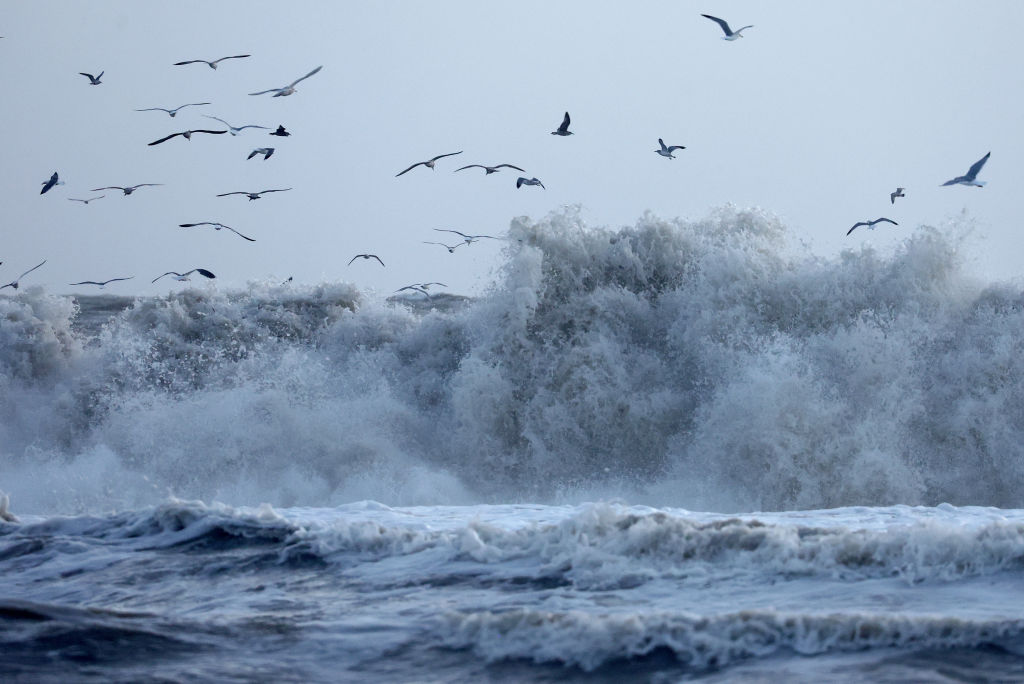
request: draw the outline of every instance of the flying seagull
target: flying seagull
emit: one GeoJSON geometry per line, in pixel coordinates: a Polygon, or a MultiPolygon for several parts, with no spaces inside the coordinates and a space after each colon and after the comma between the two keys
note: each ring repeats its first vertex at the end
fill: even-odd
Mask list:
{"type": "Polygon", "coordinates": [[[101,79],[104,73],[102,70],[98,76],[94,76],[90,74],[83,72],[78,72],[82,75],[90,79],[90,85],[97,85],[101,84],[101,79]]]}
{"type": "Polygon", "coordinates": [[[518,177],[516,184],[517,189],[524,185],[533,186],[539,186],[546,189],[542,182],[538,179],[536,177],[528,179],[524,177],[518,177]]]}
{"type": "Polygon", "coordinates": [[[410,166],[396,175],[396,177],[400,176],[418,166],[423,165],[431,169],[435,169],[435,163],[440,159],[445,157],[457,155],[462,153],[462,150],[454,153],[449,153],[438,155],[426,161],[416,163],[410,166]]]}
{"type": "Polygon", "coordinates": [[[660,147],[660,149],[654,151],[664,157],[671,159],[675,158],[672,153],[673,151],[686,149],[685,146],[674,145],[672,146],[666,146],[662,139],[660,137],[658,140],[660,147]]]}
{"type": "Polygon", "coordinates": [[[18,276],[18,278],[11,282],[0,287],[0,289],[11,287],[16,290],[19,288],[19,280],[29,273],[37,269],[47,262],[44,260],[43,262],[25,272],[18,276]]]}
{"type": "Polygon", "coordinates": [[[198,223],[193,223],[179,224],[179,227],[191,227],[207,225],[213,226],[215,230],[219,231],[223,228],[228,230],[248,241],[255,241],[255,239],[246,236],[229,226],[215,222],[200,222],[198,223]]]}
{"type": "Polygon", "coordinates": [[[448,245],[444,243],[428,241],[423,241],[424,244],[429,244],[442,246],[446,248],[449,253],[454,253],[455,249],[465,244],[469,244],[469,241],[457,243],[456,245],[452,246],[448,245]]]}
{"type": "Polygon", "coordinates": [[[236,136],[243,130],[249,128],[255,128],[269,130],[269,127],[267,127],[256,125],[246,125],[238,127],[233,126],[224,120],[214,116],[206,115],[202,116],[216,120],[227,126],[231,135],[236,136]]]}
{"type": "Polygon", "coordinates": [[[424,295],[430,300],[431,296],[427,290],[423,288],[416,285],[408,285],[410,286],[405,286],[395,291],[395,293],[401,292],[405,290],[409,290],[418,292],[424,295]]]}
{"type": "Polygon", "coordinates": [[[71,198],[66,198],[70,201],[74,201],[81,202],[85,205],[92,201],[105,197],[105,195],[101,195],[99,196],[85,199],[71,198]]]}
{"type": "Polygon", "coordinates": [[[267,160],[274,152],[275,148],[271,147],[267,147],[263,148],[256,148],[248,155],[247,159],[250,159],[259,154],[264,155],[264,160],[267,160]]]}
{"type": "Polygon", "coordinates": [[[283,125],[279,125],[276,130],[268,134],[270,135],[284,137],[291,136],[290,132],[286,131],[285,127],[283,125]]]}
{"type": "Polygon", "coordinates": [[[455,170],[456,172],[471,168],[481,168],[485,170],[485,175],[489,175],[497,172],[502,168],[511,168],[525,173],[525,170],[513,165],[504,163],[493,166],[488,166],[476,164],[468,165],[455,170]]]}
{"type": "Polygon", "coordinates": [[[574,134],[568,130],[570,123],[570,116],[568,112],[565,112],[563,120],[561,124],[556,131],[552,131],[551,134],[553,135],[566,136],[574,134]]]}
{"type": "Polygon", "coordinates": [[[119,186],[109,186],[90,190],[94,192],[109,189],[115,189],[122,190],[125,196],[132,194],[136,190],[141,187],[152,186],[159,186],[164,184],[145,183],[127,187],[119,186]]]}
{"type": "Polygon", "coordinates": [[[106,285],[111,282],[129,280],[135,277],[133,276],[131,277],[115,278],[109,279],[105,281],[94,281],[88,280],[69,284],[69,286],[84,285],[97,285],[101,289],[106,285]]]}
{"type": "Polygon", "coordinates": [[[745,26],[735,31],[731,30],[727,22],[719,18],[705,14],[700,15],[715,22],[721,27],[725,34],[723,40],[732,41],[742,37],[742,31],[743,31],[754,26],[752,25],[745,26]]]}
{"type": "Polygon", "coordinates": [[[452,233],[461,236],[467,245],[482,238],[497,239],[501,239],[496,237],[487,235],[468,235],[459,231],[451,229],[434,229],[435,231],[452,233]]]}
{"type": "Polygon", "coordinates": [[[190,141],[192,134],[196,133],[217,134],[223,134],[229,131],[221,130],[194,129],[171,134],[155,141],[148,143],[148,146],[153,146],[158,145],[177,136],[181,136],[185,139],[190,141]]]}
{"type": "Polygon", "coordinates": [[[213,61],[201,60],[203,59],[190,60],[174,63],[175,66],[182,65],[186,65],[194,63],[204,63],[213,69],[217,69],[218,63],[225,60],[250,57],[251,55],[245,54],[247,55],[240,55],[223,57],[213,61]]]}
{"type": "Polygon", "coordinates": [[[890,193],[891,204],[894,204],[897,197],[905,197],[904,190],[906,189],[902,187],[898,187],[895,192],[890,193]]]}
{"type": "Polygon", "coordinates": [[[212,279],[216,277],[211,271],[203,268],[195,268],[184,273],[180,273],[172,271],[163,274],[154,279],[151,283],[154,283],[161,278],[168,275],[174,276],[174,279],[182,282],[190,280],[189,275],[193,273],[197,273],[209,279],[212,279]]]}
{"type": "Polygon", "coordinates": [[[250,201],[260,199],[261,195],[266,193],[286,191],[293,189],[291,188],[287,188],[285,189],[270,189],[257,192],[252,192],[238,191],[219,194],[215,196],[220,197],[232,195],[246,195],[250,201]]]}
{"type": "Polygon", "coordinates": [[[40,194],[44,194],[54,187],[56,185],[64,185],[64,181],[59,179],[57,171],[55,171],[50,178],[46,181],[42,182],[43,187],[41,190],[40,194]]]}
{"type": "Polygon", "coordinates": [[[322,69],[322,65],[286,86],[281,88],[273,88],[249,94],[254,96],[272,92],[274,92],[273,98],[274,97],[288,96],[296,92],[295,86],[300,82],[312,76],[317,73],[322,69]]]}
{"type": "Polygon", "coordinates": [[[988,159],[991,153],[989,152],[979,160],[973,164],[965,175],[957,177],[942,184],[942,186],[948,186],[956,184],[978,187],[983,187],[986,181],[977,181],[976,177],[988,159]]]}
{"type": "Polygon", "coordinates": [[[897,226],[899,223],[887,218],[881,217],[872,221],[864,221],[858,222],[848,231],[847,235],[850,235],[854,230],[860,226],[867,226],[868,228],[873,230],[875,225],[881,222],[887,222],[897,226]]]}
{"type": "Polygon", "coordinates": [[[350,264],[359,258],[368,259],[372,258],[377,260],[382,266],[385,266],[378,256],[374,254],[358,254],[353,257],[347,265],[352,265],[350,264]]]}
{"type": "Polygon", "coordinates": [[[154,111],[163,111],[169,114],[170,117],[175,117],[178,111],[189,106],[199,106],[212,104],[208,102],[201,103],[191,103],[185,104],[173,109],[170,109],[158,107],[133,110],[137,112],[154,111]]]}

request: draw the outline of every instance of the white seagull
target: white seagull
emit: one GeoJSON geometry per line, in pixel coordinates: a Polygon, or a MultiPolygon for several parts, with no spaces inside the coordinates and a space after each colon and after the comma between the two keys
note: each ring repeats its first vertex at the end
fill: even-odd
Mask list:
{"type": "Polygon", "coordinates": [[[898,225],[898,223],[888,218],[881,217],[872,221],[862,221],[858,222],[848,231],[847,236],[851,234],[855,229],[861,226],[867,226],[868,228],[873,230],[875,225],[881,222],[887,222],[894,225],[898,225]]]}
{"type": "Polygon", "coordinates": [[[235,192],[223,193],[215,196],[220,197],[234,195],[244,195],[248,197],[249,201],[260,199],[261,195],[266,193],[288,191],[293,188],[287,188],[285,189],[269,189],[257,192],[233,191],[235,192]]]}
{"type": "Polygon", "coordinates": [[[102,289],[104,288],[104,286],[112,282],[119,281],[129,280],[135,277],[133,276],[131,277],[114,278],[103,281],[94,281],[88,280],[69,284],[69,286],[84,285],[95,285],[102,289]]]}
{"type": "Polygon", "coordinates": [[[269,127],[254,125],[246,125],[238,127],[233,126],[224,120],[214,116],[206,115],[202,116],[216,120],[227,126],[230,133],[234,136],[238,135],[243,130],[249,128],[253,128],[269,130],[269,127]]]}
{"type": "Polygon", "coordinates": [[[54,187],[56,185],[65,185],[64,181],[59,179],[57,171],[55,171],[50,178],[46,181],[42,182],[43,187],[41,190],[40,194],[44,194],[54,187]]]}
{"type": "Polygon", "coordinates": [[[382,266],[385,266],[378,256],[374,254],[358,254],[353,257],[347,265],[352,265],[350,264],[359,258],[363,258],[364,260],[372,258],[377,260],[382,266]]]}
{"type": "Polygon", "coordinates": [[[245,54],[247,55],[240,55],[223,57],[213,61],[201,60],[203,59],[189,60],[175,63],[172,65],[186,65],[194,63],[204,63],[213,69],[217,69],[218,63],[225,60],[250,57],[251,55],[245,54]]]}
{"type": "Polygon", "coordinates": [[[711,15],[704,14],[700,15],[715,22],[721,27],[725,34],[723,40],[732,41],[742,37],[742,31],[743,31],[754,26],[752,25],[745,26],[735,31],[731,30],[727,22],[726,21],[711,15]]]}
{"type": "Polygon", "coordinates": [[[423,241],[424,244],[429,244],[442,246],[446,248],[449,253],[454,253],[455,249],[465,244],[469,244],[470,240],[465,242],[460,242],[453,246],[448,245],[444,243],[428,241],[423,241]]]}
{"type": "Polygon", "coordinates": [[[197,223],[193,223],[179,224],[179,227],[191,227],[207,225],[212,226],[218,231],[223,228],[228,230],[248,241],[255,241],[254,239],[244,235],[227,225],[216,222],[201,222],[197,223]]]}
{"type": "Polygon", "coordinates": [[[905,197],[904,190],[906,189],[902,187],[898,187],[895,191],[890,194],[891,203],[894,204],[897,197],[905,197]]]}
{"type": "Polygon", "coordinates": [[[220,130],[194,129],[171,134],[152,142],[148,143],[147,146],[153,146],[158,145],[177,136],[181,136],[185,139],[190,141],[192,134],[198,133],[215,134],[223,134],[228,131],[220,130]]]}
{"type": "Polygon", "coordinates": [[[94,197],[85,199],[73,198],[66,198],[70,201],[74,201],[81,202],[85,205],[92,201],[100,199],[105,197],[105,195],[102,195],[94,197]]]}
{"type": "Polygon", "coordinates": [[[518,177],[516,184],[517,189],[524,185],[533,186],[539,186],[546,189],[542,182],[536,177],[528,179],[524,177],[518,177]]]}
{"type": "Polygon", "coordinates": [[[562,122],[556,130],[551,132],[552,135],[564,136],[573,135],[573,133],[568,130],[570,123],[570,114],[566,111],[562,122]]]}
{"type": "Polygon", "coordinates": [[[108,186],[100,188],[92,189],[89,191],[101,191],[107,189],[115,189],[122,190],[125,197],[131,194],[140,187],[153,186],[159,186],[164,184],[145,183],[127,187],[119,186],[108,186]]]}
{"type": "Polygon", "coordinates": [[[154,111],[162,111],[168,113],[170,117],[175,117],[178,111],[189,106],[199,106],[212,104],[208,102],[201,103],[191,103],[185,104],[173,109],[170,109],[158,107],[133,110],[137,112],[154,111]]]}
{"type": "Polygon", "coordinates": [[[666,146],[662,139],[660,137],[658,140],[660,147],[660,149],[654,151],[664,157],[671,159],[675,158],[672,153],[673,151],[686,149],[685,146],[674,145],[672,146],[666,146]]]}
{"type": "Polygon", "coordinates": [[[435,231],[452,233],[461,236],[467,245],[482,238],[495,239],[502,239],[493,236],[485,235],[468,235],[459,231],[451,229],[434,229],[435,231]]]}
{"type": "Polygon", "coordinates": [[[190,280],[189,275],[193,273],[197,273],[209,279],[212,279],[216,277],[211,271],[203,268],[196,268],[183,273],[171,271],[163,274],[154,279],[151,283],[153,283],[165,276],[170,275],[174,276],[175,280],[184,282],[190,280]]]}
{"type": "Polygon", "coordinates": [[[965,175],[957,177],[942,184],[942,186],[948,186],[956,184],[978,187],[983,187],[986,181],[977,181],[976,177],[990,156],[990,151],[979,160],[973,164],[965,175]]]}
{"type": "Polygon", "coordinates": [[[477,164],[468,165],[455,170],[456,172],[471,168],[481,168],[485,170],[485,175],[489,175],[497,172],[502,168],[511,168],[525,173],[525,170],[510,164],[504,163],[493,166],[488,166],[477,164]]]}
{"type": "Polygon", "coordinates": [[[90,74],[83,72],[78,72],[82,75],[90,79],[90,85],[97,85],[101,84],[101,79],[104,73],[102,70],[98,76],[94,76],[90,74]]]}
{"type": "Polygon", "coordinates": [[[18,278],[11,282],[0,287],[0,289],[11,287],[16,290],[19,288],[19,282],[21,278],[42,266],[42,265],[46,263],[46,259],[43,262],[21,274],[18,278]]]}
{"type": "Polygon", "coordinates": [[[438,155],[426,161],[418,162],[410,166],[396,175],[396,177],[403,175],[414,168],[421,165],[425,166],[431,169],[435,169],[435,163],[440,159],[445,157],[457,155],[462,153],[462,150],[454,153],[449,153],[438,155]]]}
{"type": "Polygon", "coordinates": [[[288,96],[296,92],[295,86],[300,82],[312,76],[317,73],[322,69],[322,65],[286,86],[281,88],[273,88],[249,94],[253,96],[267,93],[274,92],[273,98],[274,97],[288,96]]]}
{"type": "Polygon", "coordinates": [[[273,155],[275,148],[271,147],[266,147],[262,148],[255,148],[247,157],[247,159],[250,159],[257,155],[261,154],[264,155],[264,160],[270,159],[268,158],[273,155]]]}

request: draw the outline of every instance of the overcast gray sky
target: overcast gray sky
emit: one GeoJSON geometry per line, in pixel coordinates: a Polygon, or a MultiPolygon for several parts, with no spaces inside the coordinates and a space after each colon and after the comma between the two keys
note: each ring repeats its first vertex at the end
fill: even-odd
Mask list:
{"type": "Polygon", "coordinates": [[[828,256],[866,241],[887,250],[921,223],[939,224],[964,212],[977,226],[968,249],[977,270],[994,278],[1018,277],[1023,245],[1016,193],[1024,184],[1021,86],[1024,45],[1015,35],[1024,21],[1024,1],[960,2],[941,0],[622,2],[569,1],[305,2],[143,2],[6,2],[0,11],[0,123],[5,133],[0,193],[3,209],[0,278],[4,283],[45,258],[49,262],[24,282],[70,293],[67,282],[135,275],[107,292],[145,295],[182,287],[173,281],[148,282],[163,271],[207,267],[217,272],[219,289],[290,276],[304,283],[341,280],[386,293],[416,280],[440,280],[469,295],[491,282],[502,244],[485,240],[451,254],[421,241],[438,239],[433,227],[501,234],[515,215],[541,219],[552,209],[579,203],[590,225],[631,225],[644,213],[698,219],[725,202],[775,211],[817,253],[828,256]],[[285,125],[294,135],[276,139],[263,131],[146,143],[185,128],[219,127],[201,114],[220,116],[234,124],[285,125]],[[516,163],[548,187],[516,189],[513,169],[485,177],[480,169],[451,173],[466,163],[516,163]],[[938,187],[991,150],[982,188],[938,187]],[[88,206],[66,200],[97,186],[164,183],[123,198],[116,190],[88,206]],[[247,93],[283,85],[323,64],[290,98],[250,97],[247,93]],[[224,231],[178,228],[179,222],[222,221],[257,239],[250,244],[224,231]],[[730,42],[701,13],[716,14],[736,26],[755,24],[740,41],[730,42]],[[902,225],[845,235],[853,222],[888,215],[902,225]],[[204,65],[171,66],[177,61],[247,53],[252,58],[226,61],[215,72],[204,65]],[[408,164],[459,149],[464,154],[395,178],[408,164]],[[214,105],[187,109],[175,116],[131,110],[205,101],[214,105]],[[294,187],[254,202],[216,193],[294,187]],[[688,148],[669,161],[653,153],[659,137],[688,148]],[[68,183],[40,197],[41,183],[56,169],[68,183]],[[550,136],[569,109],[575,136],[550,136]],[[276,146],[272,158],[245,160],[254,146],[276,146]],[[353,254],[378,253],[388,267],[361,260],[346,267],[353,254]],[[95,87],[77,73],[103,71],[103,84],[95,87]],[[905,185],[907,197],[891,207],[888,192],[905,185]]]}

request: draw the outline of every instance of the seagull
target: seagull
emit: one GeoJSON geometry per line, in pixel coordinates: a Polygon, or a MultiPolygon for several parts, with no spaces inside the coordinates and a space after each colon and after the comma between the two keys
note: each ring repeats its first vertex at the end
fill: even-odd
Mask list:
{"type": "Polygon", "coordinates": [[[285,137],[292,135],[287,131],[283,125],[279,125],[275,131],[269,133],[269,135],[285,137]]]}
{"type": "Polygon", "coordinates": [[[983,187],[985,182],[976,180],[977,175],[987,161],[991,153],[989,152],[979,160],[973,164],[965,175],[957,177],[942,184],[942,186],[948,186],[956,184],[960,184],[977,187],[983,187]]]}
{"type": "Polygon", "coordinates": [[[287,188],[285,189],[270,189],[257,192],[252,192],[238,191],[219,194],[215,196],[220,197],[232,195],[246,195],[250,201],[260,199],[261,195],[266,193],[286,191],[293,189],[291,188],[287,188]]]}
{"type": "Polygon", "coordinates": [[[101,79],[104,73],[102,70],[98,76],[94,76],[90,74],[83,72],[79,72],[80,74],[89,78],[91,85],[97,85],[101,84],[101,79]]]}
{"type": "Polygon", "coordinates": [[[574,134],[568,130],[570,123],[570,116],[568,112],[565,112],[563,120],[561,124],[556,131],[551,132],[552,135],[566,136],[574,134]]]}
{"type": "Polygon", "coordinates": [[[141,187],[150,186],[159,186],[164,184],[143,183],[137,185],[125,187],[119,186],[109,186],[101,188],[91,189],[92,192],[108,189],[117,189],[122,190],[125,196],[132,194],[136,190],[141,187]]]}
{"type": "Polygon", "coordinates": [[[431,169],[435,169],[435,163],[440,159],[445,157],[457,155],[462,153],[462,150],[454,153],[449,153],[438,155],[426,161],[416,163],[410,166],[396,175],[396,177],[400,176],[418,166],[423,165],[431,169]]]}
{"type": "Polygon", "coordinates": [[[454,253],[455,249],[465,244],[469,244],[471,242],[468,240],[465,242],[460,242],[453,246],[448,245],[444,243],[427,241],[423,241],[424,244],[430,244],[442,246],[446,248],[449,253],[454,253]]]}
{"type": "Polygon", "coordinates": [[[276,93],[272,96],[274,97],[288,96],[296,92],[295,85],[319,72],[322,68],[322,64],[304,76],[281,88],[273,88],[249,94],[253,96],[272,92],[276,93]]]}
{"type": "Polygon", "coordinates": [[[424,295],[430,300],[431,296],[425,289],[415,285],[411,285],[409,286],[405,286],[395,291],[395,293],[401,292],[405,290],[410,290],[418,292],[424,295]]]}
{"type": "Polygon", "coordinates": [[[264,160],[267,160],[274,152],[275,148],[269,147],[263,148],[256,148],[248,155],[247,159],[250,159],[259,154],[264,154],[264,160]]]}
{"type": "Polygon", "coordinates": [[[485,170],[485,175],[489,175],[497,172],[502,168],[511,168],[525,173],[525,170],[513,165],[504,163],[493,166],[488,166],[476,164],[468,165],[455,170],[456,172],[471,168],[481,168],[485,170]]]}
{"type": "Polygon", "coordinates": [[[174,276],[174,279],[182,282],[190,280],[189,275],[193,273],[198,273],[207,278],[212,279],[216,277],[211,271],[203,268],[196,268],[184,273],[180,273],[172,271],[163,274],[154,279],[151,283],[154,283],[161,278],[168,275],[174,276]]]}
{"type": "Polygon", "coordinates": [[[675,158],[672,153],[673,151],[686,149],[685,146],[674,145],[672,146],[666,146],[661,138],[658,139],[660,149],[654,151],[664,157],[671,159],[675,158]]]}
{"type": "Polygon", "coordinates": [[[906,189],[902,187],[898,187],[895,192],[890,193],[891,204],[894,204],[897,197],[905,197],[904,192],[902,192],[906,189]]]}
{"type": "Polygon", "coordinates": [[[129,280],[135,277],[133,276],[131,277],[118,278],[114,278],[101,282],[88,280],[69,284],[69,286],[84,285],[97,285],[101,289],[106,285],[111,282],[129,280]]]}
{"type": "Polygon", "coordinates": [[[11,287],[16,290],[19,288],[19,280],[29,273],[37,269],[47,262],[44,260],[43,262],[25,272],[18,276],[18,278],[11,282],[0,287],[0,289],[11,287]]]}
{"type": "Polygon", "coordinates": [[[154,111],[163,111],[169,114],[170,117],[175,117],[178,111],[186,107],[191,106],[209,105],[209,102],[205,102],[201,103],[191,103],[185,104],[173,109],[162,108],[158,107],[152,108],[139,109],[133,110],[137,112],[154,111]]]}
{"type": "Polygon", "coordinates": [[[540,180],[535,177],[530,179],[523,177],[518,177],[516,184],[517,189],[524,185],[535,186],[539,186],[546,189],[540,180]]]}
{"type": "Polygon", "coordinates": [[[240,55],[223,57],[213,61],[201,60],[203,59],[190,60],[174,63],[175,66],[182,65],[186,65],[194,63],[205,63],[212,69],[217,69],[218,63],[225,60],[250,57],[251,55],[245,54],[247,55],[240,55]]]}
{"type": "Polygon", "coordinates": [[[148,146],[154,146],[160,144],[177,136],[181,136],[185,139],[190,141],[192,134],[196,133],[219,134],[223,134],[229,131],[221,130],[194,129],[171,134],[155,141],[148,143],[148,146]]]}
{"type": "Polygon", "coordinates": [[[742,38],[742,31],[743,31],[754,26],[752,25],[745,26],[735,31],[731,30],[727,22],[719,18],[705,14],[700,15],[715,22],[721,27],[725,34],[723,39],[729,41],[733,41],[738,38],[742,38]]]}
{"type": "Polygon", "coordinates": [[[54,187],[56,185],[65,185],[64,181],[59,179],[57,171],[55,171],[50,178],[46,181],[42,182],[43,187],[41,190],[40,194],[44,194],[54,187]]]}
{"type": "Polygon", "coordinates": [[[894,225],[899,225],[898,223],[888,218],[881,217],[872,221],[864,221],[858,222],[848,231],[847,235],[850,235],[857,227],[862,226],[867,226],[868,228],[873,230],[875,225],[880,222],[886,222],[890,223],[894,225]]]}
{"type": "Polygon", "coordinates": [[[68,198],[69,201],[76,201],[81,202],[86,205],[90,202],[105,197],[105,195],[101,195],[96,197],[85,199],[72,198],[68,198]]]}
{"type": "Polygon", "coordinates": [[[352,258],[348,264],[349,265],[357,259],[359,258],[368,259],[372,258],[377,260],[382,266],[385,266],[378,256],[374,254],[358,254],[352,258]]]}
{"type": "Polygon", "coordinates": [[[434,229],[435,231],[452,233],[461,236],[467,245],[482,238],[497,239],[501,239],[496,237],[487,235],[468,235],[459,231],[450,229],[434,229]]]}
{"type": "Polygon", "coordinates": [[[213,226],[215,230],[219,231],[223,228],[235,233],[237,235],[248,241],[255,241],[255,239],[246,236],[229,226],[215,222],[201,222],[197,223],[193,223],[179,224],[179,227],[192,227],[206,225],[213,226]]]}
{"type": "Polygon", "coordinates": [[[203,115],[204,117],[216,120],[227,126],[231,135],[235,136],[239,134],[239,132],[247,128],[255,128],[269,130],[269,127],[267,127],[256,125],[246,125],[238,127],[233,126],[224,120],[210,115],[203,115]]]}

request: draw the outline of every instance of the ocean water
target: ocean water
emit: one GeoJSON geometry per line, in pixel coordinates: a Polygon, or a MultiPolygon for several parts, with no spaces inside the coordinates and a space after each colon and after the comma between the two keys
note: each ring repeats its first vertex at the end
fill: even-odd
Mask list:
{"type": "Polygon", "coordinates": [[[700,222],[646,216],[619,230],[587,226],[574,209],[510,225],[504,263],[494,285],[480,296],[383,297],[339,283],[184,289],[159,298],[69,297],[29,287],[0,302],[0,491],[0,593],[0,679],[7,681],[780,681],[1024,681],[1024,293],[1020,284],[987,282],[966,272],[962,255],[969,232],[957,225],[916,228],[893,252],[878,252],[864,242],[834,258],[814,257],[775,216],[726,206],[700,222]]]}

